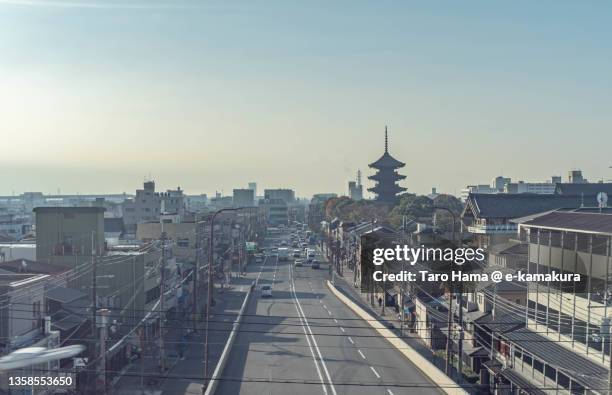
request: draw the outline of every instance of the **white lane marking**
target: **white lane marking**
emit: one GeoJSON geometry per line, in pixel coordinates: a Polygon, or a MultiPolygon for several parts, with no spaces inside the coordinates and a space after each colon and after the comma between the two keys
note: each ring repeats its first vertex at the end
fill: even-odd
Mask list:
{"type": "Polygon", "coordinates": [[[336,324],[338,324],[337,318],[336,320],[335,318],[333,319],[336,324]]]}
{"type": "Polygon", "coordinates": [[[322,301],[322,300],[319,300],[320,304],[324,303],[322,301]]]}
{"type": "Polygon", "coordinates": [[[241,286],[239,290],[241,293],[244,289],[244,286],[241,286]]]}
{"type": "Polygon", "coordinates": [[[262,273],[263,268],[265,265],[267,261],[268,257],[267,256],[264,260],[257,277],[255,283],[257,285],[259,280],[262,273]]]}
{"type": "Polygon", "coordinates": [[[326,305],[323,305],[323,307],[327,310],[328,309],[326,305]]]}
{"type": "Polygon", "coordinates": [[[394,393],[389,389],[387,389],[387,393],[390,395],[394,395],[394,393]]]}
{"type": "Polygon", "coordinates": [[[331,311],[327,310],[328,313],[331,317],[332,315],[331,311]]]}
{"type": "Polygon", "coordinates": [[[293,296],[296,303],[303,318],[316,350],[320,361],[326,374],[331,389],[333,394],[337,395],[331,376],[327,367],[324,359],[317,344],[316,339],[311,329],[305,314],[303,310],[300,302],[295,291],[295,284],[292,275],[292,286],[293,296]]]}
{"type": "Polygon", "coordinates": [[[378,379],[382,378],[381,377],[378,373],[374,368],[375,367],[370,366],[370,368],[374,374],[375,374],[378,379]]]}
{"type": "Polygon", "coordinates": [[[354,345],[355,344],[352,338],[350,337],[348,337],[349,342],[354,345]]]}
{"type": "Polygon", "coordinates": [[[341,331],[344,332],[345,332],[345,329],[342,327],[340,327],[341,331]]]}
{"type": "Polygon", "coordinates": [[[358,351],[358,352],[363,359],[366,359],[365,355],[363,353],[359,348],[358,351]]]}
{"type": "MultiPolygon", "coordinates": [[[[302,328],[306,338],[315,366],[318,375],[320,379],[323,390],[326,395],[328,394],[327,388],[322,374],[318,363],[309,337],[303,320],[299,310],[297,304],[294,303],[299,318],[302,325],[302,328]]],[[[290,285],[290,290],[293,290],[293,282],[292,269],[290,266],[289,272],[290,270],[290,275],[292,282],[290,285]]]]}

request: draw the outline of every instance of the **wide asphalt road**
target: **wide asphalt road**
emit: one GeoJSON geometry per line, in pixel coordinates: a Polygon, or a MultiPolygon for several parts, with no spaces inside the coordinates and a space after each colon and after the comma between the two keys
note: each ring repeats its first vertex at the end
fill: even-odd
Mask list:
{"type": "Polygon", "coordinates": [[[276,256],[270,256],[262,268],[259,285],[273,285],[273,294],[271,298],[263,298],[259,289],[254,292],[245,312],[245,316],[216,394],[291,395],[310,394],[341,395],[360,395],[383,394],[387,395],[440,393],[433,384],[411,363],[331,293],[327,287],[328,271],[327,263],[317,270],[307,265],[303,267],[294,267],[292,257],[287,261],[279,261],[276,256]]]}

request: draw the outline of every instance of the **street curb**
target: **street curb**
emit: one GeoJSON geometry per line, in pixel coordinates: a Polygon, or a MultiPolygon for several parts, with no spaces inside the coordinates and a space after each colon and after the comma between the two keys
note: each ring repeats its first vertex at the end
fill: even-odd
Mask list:
{"type": "Polygon", "coordinates": [[[392,331],[385,327],[384,325],[342,293],[328,280],[326,283],[328,287],[334,294],[339,299],[359,316],[367,322],[382,336],[409,360],[418,369],[434,383],[440,386],[440,390],[449,395],[466,395],[469,393],[461,388],[451,388],[460,386],[437,367],[402,340],[392,331]]]}
{"type": "Polygon", "coordinates": [[[216,391],[218,385],[220,381],[219,379],[227,362],[231,349],[235,341],[240,324],[249,299],[254,287],[255,283],[254,281],[248,290],[239,312],[238,316],[234,322],[232,329],[221,355],[213,373],[210,379],[209,384],[205,392],[205,395],[213,395],[216,391]]]}

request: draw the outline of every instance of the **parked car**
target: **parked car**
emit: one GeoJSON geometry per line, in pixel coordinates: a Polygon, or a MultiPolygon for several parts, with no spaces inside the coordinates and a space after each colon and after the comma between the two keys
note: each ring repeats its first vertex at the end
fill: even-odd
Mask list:
{"type": "Polygon", "coordinates": [[[272,297],[272,289],[270,285],[265,285],[261,287],[261,296],[264,297],[272,297]]]}
{"type": "Polygon", "coordinates": [[[313,261],[312,264],[312,269],[318,269],[320,268],[320,264],[319,261],[313,261]]]}

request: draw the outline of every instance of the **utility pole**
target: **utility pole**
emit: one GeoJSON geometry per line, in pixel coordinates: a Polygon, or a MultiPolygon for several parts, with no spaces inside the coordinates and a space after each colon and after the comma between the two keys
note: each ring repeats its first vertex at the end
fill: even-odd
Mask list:
{"type": "Polygon", "coordinates": [[[199,310],[198,305],[198,277],[199,273],[200,253],[200,222],[196,220],[195,237],[195,249],[196,247],[195,256],[195,261],[193,275],[193,299],[194,297],[193,306],[194,311],[193,318],[193,328],[194,334],[197,330],[197,318],[199,310]]]}
{"type": "MultiPolygon", "coordinates": [[[[448,316],[448,320],[447,318],[448,324],[447,338],[446,349],[446,363],[445,370],[447,375],[452,378],[451,368],[452,366],[451,362],[452,352],[452,338],[451,340],[453,320],[452,305],[453,294],[452,279],[449,288],[449,293],[448,316]]],[[[451,264],[451,271],[452,269],[452,262],[451,264]]]]}
{"type": "Polygon", "coordinates": [[[462,377],[462,373],[463,363],[462,358],[463,346],[464,332],[462,322],[463,324],[463,284],[460,284],[459,301],[458,305],[459,309],[459,326],[460,328],[458,346],[458,378],[460,381],[462,377]]]}
{"type": "Polygon", "coordinates": [[[209,255],[208,264],[208,276],[206,316],[205,327],[204,354],[204,376],[202,390],[202,394],[205,394],[208,383],[208,369],[209,349],[208,338],[209,332],[210,310],[213,299],[213,271],[214,249],[214,225],[215,219],[220,213],[230,211],[237,211],[243,209],[249,209],[252,207],[239,207],[235,208],[224,208],[216,211],[212,216],[210,220],[210,241],[208,255],[209,255]]]}
{"type": "MultiPolygon", "coordinates": [[[[97,260],[95,244],[95,236],[96,232],[92,230],[91,235],[91,246],[92,268],[92,338],[94,339],[94,343],[97,336],[97,284],[97,260]]],[[[93,356],[95,359],[96,353],[96,346],[93,349],[93,356]]]]}
{"type": "Polygon", "coordinates": [[[100,335],[100,345],[101,381],[101,386],[102,394],[107,395],[106,368],[106,346],[107,336],[108,314],[111,312],[107,309],[100,309],[99,312],[102,318],[101,328],[100,335]]]}
{"type": "Polygon", "coordinates": [[[165,353],[164,330],[165,312],[164,308],[165,290],[165,249],[166,233],[162,230],[161,237],[161,264],[160,270],[161,274],[160,293],[160,321],[159,325],[160,331],[160,350],[159,358],[160,370],[162,373],[165,372],[165,353]]]}

